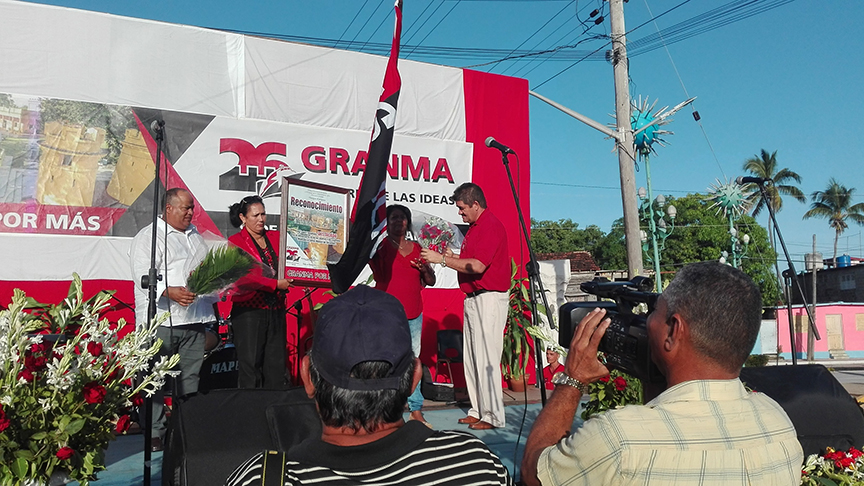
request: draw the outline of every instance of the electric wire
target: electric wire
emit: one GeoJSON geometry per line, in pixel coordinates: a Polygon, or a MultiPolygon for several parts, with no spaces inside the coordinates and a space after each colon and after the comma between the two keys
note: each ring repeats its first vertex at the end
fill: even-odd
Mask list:
{"type": "MultiPolygon", "coordinates": [[[[536,35],[551,22],[556,18],[563,12],[572,4],[574,0],[570,0],[564,7],[551,17],[540,27],[533,33],[524,40],[506,56],[509,56],[518,49],[520,48],[532,38],[536,35]]],[[[501,61],[497,61],[486,71],[489,72],[497,66],[501,61]]],[[[503,71],[506,72],[506,69],[503,71]]],[[[578,11],[578,4],[577,9],[578,11]]]]}
{"type": "Polygon", "coordinates": [[[375,35],[381,28],[390,17],[391,14],[389,10],[385,10],[384,14],[381,20],[375,29],[369,37],[360,48],[359,50],[362,51],[375,35]]]}
{"type": "Polygon", "coordinates": [[[361,7],[360,8],[355,14],[351,21],[340,36],[337,42],[341,41],[344,36],[346,35],[351,26],[352,26],[362,10],[363,10],[368,3],[369,0],[365,0],[361,7]]]}
{"type": "MultiPolygon", "coordinates": [[[[686,99],[691,98],[681,76],[663,36],[649,5],[647,0],[643,0],[661,41],[674,71],[684,92],[686,99]]],[[[695,116],[697,112],[694,101],[690,106],[696,122],[699,126],[706,141],[713,157],[726,181],[728,178],[711,143],[706,131],[700,119],[695,116]]]]}
{"type": "Polygon", "coordinates": [[[457,0],[453,5],[447,12],[423,38],[405,57],[407,59],[437,28],[453,11],[460,2],[462,0],[457,0]]]}
{"type": "MultiPolygon", "coordinates": [[[[444,4],[443,0],[442,0],[435,9],[429,15],[417,29],[413,31],[405,41],[405,46],[407,49],[409,43],[414,37],[426,24],[444,4]]],[[[412,46],[416,49],[417,46],[412,46]]]]}
{"type": "Polygon", "coordinates": [[[388,2],[379,3],[363,24],[355,35],[346,47],[346,49],[350,48],[350,47],[354,42],[362,31],[364,30],[366,26],[369,22],[374,16],[383,4],[385,4],[388,2]]]}
{"type": "MultiPolygon", "coordinates": [[[[592,28],[597,25],[586,26],[580,20],[580,26],[586,27],[582,31],[576,38],[576,42],[572,43],[568,46],[562,46],[554,48],[554,52],[548,57],[533,65],[534,66],[523,73],[524,68],[520,68],[515,74],[525,77],[538,68],[545,62],[552,59],[559,52],[564,49],[574,49],[584,42],[591,40],[602,39],[602,36],[590,36],[581,40],[577,40],[583,36],[592,28]]],[[[580,27],[578,26],[572,29],[566,34],[558,39],[554,44],[558,44],[580,27]]],[[[527,66],[531,65],[537,59],[532,59],[525,65],[527,66]]],[[[574,14],[578,20],[578,5],[577,10],[574,14]]],[[[603,6],[601,5],[600,14],[602,17],[602,10],[603,6]]]]}
{"type": "MultiPolygon", "coordinates": [[[[407,40],[403,44],[403,50],[412,50],[414,56],[422,59],[485,60],[492,62],[509,60],[512,56],[506,55],[513,49],[498,49],[431,46],[425,47],[417,45],[413,46],[407,40]]],[[[762,12],[790,3],[795,0],[771,0],[770,4],[743,13],[722,24],[716,22],[705,29],[702,24],[711,19],[703,19],[704,13],[677,24],[681,31],[675,39],[670,39],[671,27],[662,31],[668,45],[762,12]]],[[[342,49],[346,49],[354,45],[353,41],[342,40],[229,29],[215,29],[222,31],[342,49]]],[[[568,62],[576,60],[605,61],[605,53],[597,54],[601,49],[572,51],[573,46],[561,46],[552,57],[551,52],[546,53],[552,61],[568,62]]],[[[644,39],[628,42],[628,57],[635,57],[663,46],[655,34],[644,39]]],[[[362,52],[384,55],[389,54],[390,44],[369,42],[362,52]]],[[[524,54],[538,54],[527,50],[518,50],[513,55],[520,59],[527,60],[531,58],[524,54]]],[[[727,11],[715,12],[713,16],[731,15],[737,11],[727,9],[727,11]]],[[[765,2],[770,0],[749,0],[747,4],[765,2]]],[[[736,0],[726,6],[740,4],[743,0],[736,0]]],[[[627,33],[636,31],[641,25],[627,33]]]]}

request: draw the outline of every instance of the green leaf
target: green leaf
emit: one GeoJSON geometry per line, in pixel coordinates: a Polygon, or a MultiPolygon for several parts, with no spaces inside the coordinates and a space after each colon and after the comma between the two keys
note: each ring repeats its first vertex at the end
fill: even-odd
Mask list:
{"type": "Polygon", "coordinates": [[[836,482],[833,481],[823,477],[815,477],[814,480],[824,486],[838,486],[836,482]]]}
{"type": "Polygon", "coordinates": [[[86,419],[82,418],[70,423],[66,429],[66,431],[70,436],[76,434],[82,429],[86,422],[86,419]]]}
{"type": "Polygon", "coordinates": [[[27,460],[31,460],[35,459],[35,454],[32,452],[28,450],[24,449],[20,449],[13,452],[13,455],[21,459],[27,460]]]}
{"type": "Polygon", "coordinates": [[[10,465],[10,469],[14,475],[18,478],[23,480],[26,476],[29,469],[29,462],[25,459],[19,457],[12,461],[10,465]]]}
{"type": "Polygon", "coordinates": [[[44,431],[33,433],[30,437],[31,440],[41,440],[45,438],[48,434],[44,431]]]}
{"type": "Polygon", "coordinates": [[[202,262],[189,276],[187,280],[187,288],[190,292],[200,295],[211,294],[232,284],[249,273],[254,263],[251,257],[241,249],[233,246],[220,246],[210,249],[202,262]]]}

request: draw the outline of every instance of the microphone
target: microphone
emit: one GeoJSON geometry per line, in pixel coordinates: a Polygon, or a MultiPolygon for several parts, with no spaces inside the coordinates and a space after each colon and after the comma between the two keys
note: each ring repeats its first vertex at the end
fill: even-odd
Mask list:
{"type": "Polygon", "coordinates": [[[151,123],[150,127],[152,131],[157,132],[161,132],[165,124],[164,120],[155,120],[151,123]]]}
{"type": "Polygon", "coordinates": [[[485,144],[487,147],[494,148],[500,150],[504,154],[516,154],[513,150],[497,141],[491,136],[485,140],[485,144]]]}
{"type": "Polygon", "coordinates": [[[740,176],[735,180],[738,185],[753,183],[758,185],[762,185],[772,180],[768,178],[762,178],[750,176],[740,176]]]}

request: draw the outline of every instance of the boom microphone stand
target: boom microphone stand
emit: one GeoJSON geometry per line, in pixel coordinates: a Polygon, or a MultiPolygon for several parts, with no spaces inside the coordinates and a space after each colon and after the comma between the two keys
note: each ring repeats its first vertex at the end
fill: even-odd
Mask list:
{"type": "MultiPolygon", "coordinates": [[[[770,202],[764,183],[771,183],[770,179],[756,185],[758,185],[762,199],[769,212],[770,218],[783,250],[788,266],[789,276],[797,289],[802,302],[802,306],[807,312],[811,329],[816,340],[821,340],[818,330],[815,324],[815,320],[810,308],[806,304],[806,300],[792,260],[789,253],[777,222],[774,210],[770,202]]],[[[797,360],[795,347],[794,328],[791,316],[791,291],[787,299],[789,312],[789,328],[792,356],[793,365],[797,365],[797,360]]]]}
{"type": "MultiPolygon", "coordinates": [[[[529,299],[531,303],[532,320],[535,324],[540,322],[537,304],[538,291],[543,301],[550,327],[554,329],[554,323],[546,295],[545,289],[539,275],[539,268],[527,229],[521,207],[518,195],[509,166],[508,154],[512,153],[518,157],[514,151],[496,141],[491,136],[486,139],[486,146],[499,149],[502,154],[502,162],[505,167],[519,218],[521,229],[529,254],[529,261],[526,267],[530,285],[529,299]]],[[[543,369],[541,356],[543,351],[538,339],[534,339],[535,353],[536,377],[540,390],[542,407],[545,407],[547,398],[543,375],[543,369]]]]}
{"type": "MultiPolygon", "coordinates": [[[[151,262],[147,275],[141,277],[141,287],[148,289],[148,307],[147,320],[148,326],[155,317],[157,308],[157,299],[156,290],[157,282],[163,278],[157,274],[156,261],[157,230],[159,207],[159,174],[164,137],[164,120],[154,120],[151,124],[151,129],[154,133],[154,138],[157,144],[156,151],[152,217],[151,262]]],[[[152,397],[146,397],[144,401],[144,461],[143,486],[150,486],[151,480],[151,450],[152,428],[152,397]]]]}

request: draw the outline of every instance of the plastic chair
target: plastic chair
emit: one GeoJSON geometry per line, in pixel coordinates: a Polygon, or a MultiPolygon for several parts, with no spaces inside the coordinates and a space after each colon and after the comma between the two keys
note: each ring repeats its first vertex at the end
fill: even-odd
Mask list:
{"type": "Polygon", "coordinates": [[[461,330],[439,330],[437,333],[437,347],[436,370],[436,376],[441,374],[441,366],[446,364],[448,368],[448,375],[453,383],[452,363],[463,363],[463,334],[461,330]]]}

